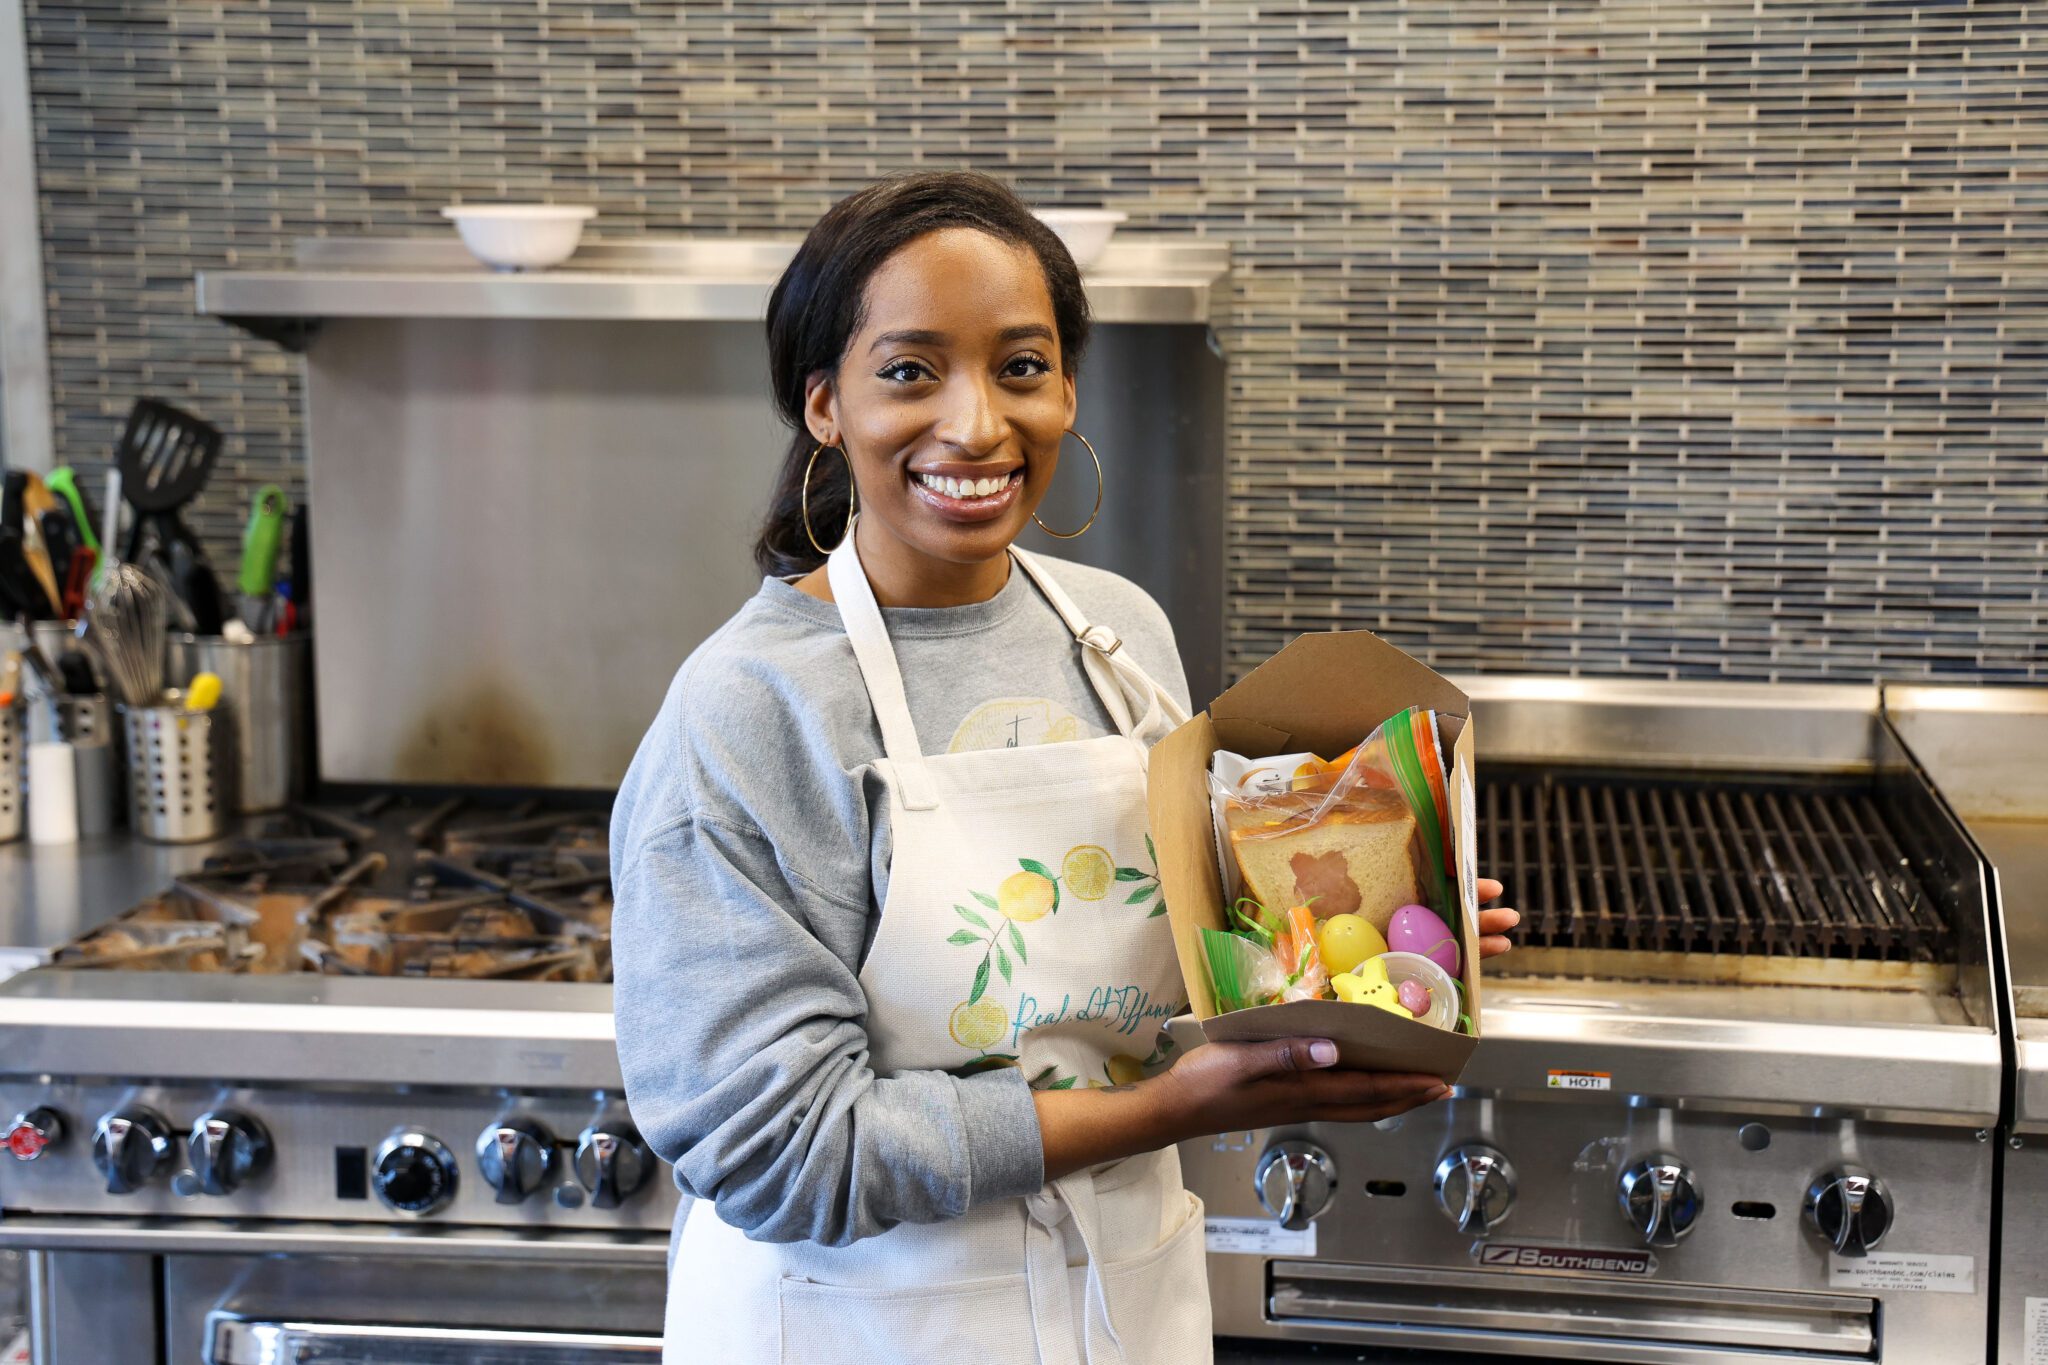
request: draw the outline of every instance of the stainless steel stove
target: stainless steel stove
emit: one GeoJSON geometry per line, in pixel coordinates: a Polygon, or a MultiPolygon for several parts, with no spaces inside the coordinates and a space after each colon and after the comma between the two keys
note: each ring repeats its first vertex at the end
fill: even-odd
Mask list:
{"type": "Polygon", "coordinates": [[[1958,1365],[1987,1359],[2001,1050],[1986,871],[1972,844],[1900,742],[1873,688],[1652,684],[1490,678],[1469,680],[1480,747],[1481,863],[1526,913],[1520,948],[1487,975],[1481,1046],[1451,1099],[1384,1124],[1254,1131],[1183,1146],[1188,1181],[1208,1202],[1218,1332],[1570,1360],[1725,1362],[1852,1360],[1958,1365]]]}
{"type": "Polygon", "coordinates": [[[0,1160],[0,1245],[29,1249],[37,1362],[117,1360],[222,1365],[318,1358],[370,1362],[489,1358],[506,1362],[644,1360],[657,1350],[665,1247],[678,1194],[633,1128],[613,1047],[605,809],[383,795],[264,821],[130,911],[58,948],[49,964],[0,984],[0,1117],[15,1114],[0,1160]]]}

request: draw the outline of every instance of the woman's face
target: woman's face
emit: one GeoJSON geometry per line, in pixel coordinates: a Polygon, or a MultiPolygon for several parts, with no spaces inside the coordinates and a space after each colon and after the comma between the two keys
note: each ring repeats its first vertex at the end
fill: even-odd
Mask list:
{"type": "Polygon", "coordinates": [[[1062,367],[1052,300],[1035,254],[973,229],[945,229],[918,238],[887,259],[866,284],[865,316],[832,377],[813,376],[807,399],[807,421],[815,439],[844,449],[854,471],[863,526],[862,553],[969,565],[1000,557],[1024,527],[1054,478],[1062,436],[1074,416],[1074,383],[1062,367]],[[876,531],[887,541],[870,545],[876,531]]]}

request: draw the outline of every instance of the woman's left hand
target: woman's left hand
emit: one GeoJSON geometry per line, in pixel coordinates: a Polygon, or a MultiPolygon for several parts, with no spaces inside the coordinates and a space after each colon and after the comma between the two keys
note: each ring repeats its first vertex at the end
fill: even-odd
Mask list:
{"type": "MultiPolygon", "coordinates": [[[[1508,952],[1513,945],[1507,934],[1521,922],[1520,912],[1512,908],[1498,907],[1480,910],[1478,920],[1480,934],[1479,951],[1482,960],[1508,952]]],[[[1488,878],[1478,878],[1477,883],[1478,900],[1483,905],[1504,895],[1504,883],[1488,878]]]]}

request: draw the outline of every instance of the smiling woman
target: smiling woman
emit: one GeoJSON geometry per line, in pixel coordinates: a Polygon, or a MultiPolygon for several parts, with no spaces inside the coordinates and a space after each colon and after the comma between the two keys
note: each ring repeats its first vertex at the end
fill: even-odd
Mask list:
{"type": "MultiPolygon", "coordinates": [[[[874,542],[860,547],[883,605],[898,605],[910,584],[939,589],[935,606],[985,600],[1007,577],[1006,547],[1022,530],[1049,488],[1074,411],[1076,376],[1089,333],[1087,301],[1078,269],[1056,236],[996,181],[965,174],[910,177],[883,182],[836,204],[815,226],[770,299],[769,344],[778,408],[796,431],[755,556],[766,573],[785,575],[822,568],[823,553],[849,524],[854,486],[874,542]]],[[[799,586],[829,601],[822,572],[799,586]]]]}
{"type": "Polygon", "coordinates": [[[1205,1045],[1180,1058],[1165,1022],[1186,1007],[1146,823],[1145,750],[1187,717],[1186,686],[1165,616],[1145,593],[1114,574],[1026,554],[1014,546],[1056,476],[1089,323],[1078,272],[1060,242],[1001,184],[973,175],[924,175],[872,186],[837,205],[816,225],[773,295],[768,329],[776,399],[795,432],[756,554],[767,575],[757,596],[684,663],[623,784],[612,823],[617,1038],[634,1116],[694,1202],[678,1228],[667,1312],[667,1359],[767,1362],[971,1360],[991,1365],[1062,1360],[1197,1365],[1211,1354],[1201,1206],[1182,1186],[1175,1142],[1201,1134],[1300,1122],[1379,1120],[1443,1094],[1437,1077],[1338,1072],[1327,1040],[1205,1045]]]}

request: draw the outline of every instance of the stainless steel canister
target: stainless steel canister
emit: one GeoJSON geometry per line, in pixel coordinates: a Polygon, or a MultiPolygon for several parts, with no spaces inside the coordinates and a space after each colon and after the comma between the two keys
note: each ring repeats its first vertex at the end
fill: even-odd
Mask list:
{"type": "Polygon", "coordinates": [[[141,838],[155,842],[188,843],[218,839],[225,828],[230,800],[225,787],[229,774],[226,750],[227,720],[216,711],[187,711],[180,692],[169,692],[160,706],[121,708],[129,758],[128,806],[131,831],[141,838]]]}
{"type": "Polygon", "coordinates": [[[308,765],[305,726],[308,636],[261,637],[244,644],[220,637],[182,634],[171,639],[170,679],[182,687],[198,672],[212,672],[222,680],[220,710],[230,718],[236,811],[254,813],[280,809],[303,792],[308,765]]]}
{"type": "Polygon", "coordinates": [[[25,830],[25,758],[26,754],[25,709],[18,699],[0,709],[0,843],[19,839],[25,830]]]}

